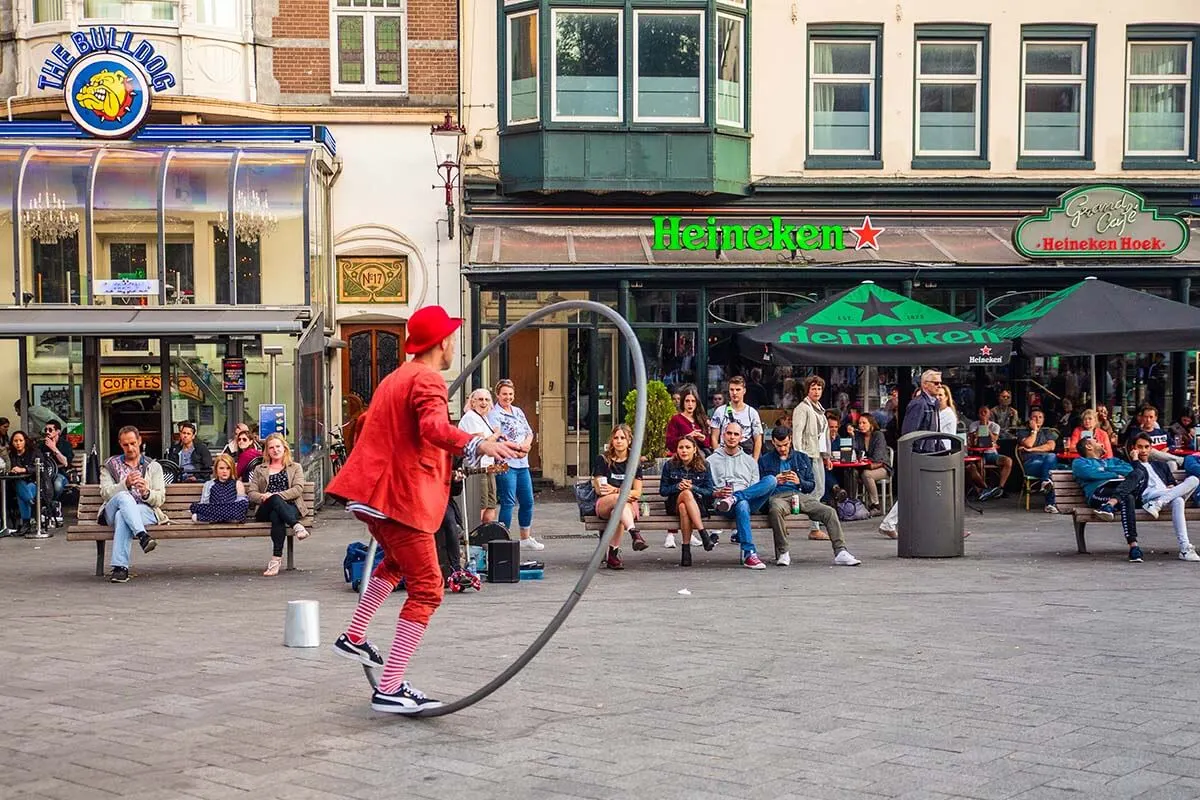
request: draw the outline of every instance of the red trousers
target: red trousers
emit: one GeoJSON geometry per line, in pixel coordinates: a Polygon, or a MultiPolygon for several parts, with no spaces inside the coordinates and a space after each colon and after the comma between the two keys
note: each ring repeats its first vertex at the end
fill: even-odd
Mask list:
{"type": "Polygon", "coordinates": [[[444,585],[434,534],[420,531],[389,519],[362,517],[367,522],[369,530],[385,552],[384,558],[372,573],[372,577],[381,579],[395,587],[403,577],[406,583],[407,597],[399,616],[403,619],[426,626],[442,601],[444,585]]]}

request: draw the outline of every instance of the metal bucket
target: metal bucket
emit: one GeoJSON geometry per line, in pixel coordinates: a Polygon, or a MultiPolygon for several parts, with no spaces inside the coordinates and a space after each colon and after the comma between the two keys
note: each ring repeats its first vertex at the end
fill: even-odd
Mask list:
{"type": "Polygon", "coordinates": [[[319,618],[319,601],[307,600],[294,600],[288,602],[285,624],[284,645],[288,647],[318,647],[320,643],[319,618]]]}

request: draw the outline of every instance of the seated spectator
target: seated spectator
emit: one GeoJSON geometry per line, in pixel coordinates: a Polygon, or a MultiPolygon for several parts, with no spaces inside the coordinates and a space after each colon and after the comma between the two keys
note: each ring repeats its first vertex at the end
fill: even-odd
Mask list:
{"type": "Polygon", "coordinates": [[[1182,468],[1183,457],[1174,455],[1168,451],[1170,446],[1167,433],[1158,424],[1158,409],[1148,404],[1143,406],[1138,418],[1139,424],[1132,434],[1144,434],[1150,439],[1152,446],[1149,456],[1150,460],[1168,463],[1173,468],[1182,468]]]}
{"type": "Polygon", "coordinates": [[[250,432],[246,430],[238,433],[235,442],[235,451],[231,455],[236,461],[236,475],[243,483],[248,481],[251,473],[253,462],[261,457],[262,453],[257,443],[250,432]]]}
{"type": "Polygon", "coordinates": [[[1200,562],[1200,557],[1189,540],[1185,515],[1186,500],[1200,487],[1200,478],[1189,476],[1181,483],[1177,483],[1170,468],[1163,462],[1150,460],[1151,444],[1149,437],[1143,433],[1136,433],[1129,449],[1130,460],[1136,469],[1142,469],[1147,475],[1146,486],[1141,495],[1144,510],[1153,518],[1157,519],[1163,506],[1170,506],[1174,530],[1179,546],[1178,556],[1181,561],[1200,562]]]}
{"type": "Polygon", "coordinates": [[[9,445],[10,439],[9,433],[10,421],[8,418],[0,416],[0,448],[6,449],[9,445]]]}
{"type": "Polygon", "coordinates": [[[701,403],[697,388],[690,383],[680,388],[681,405],[679,411],[668,422],[665,433],[666,448],[671,455],[678,451],[676,447],[681,438],[691,438],[703,454],[710,452],[708,441],[709,419],[701,403]]]}
{"type": "Polygon", "coordinates": [[[1056,427],[1061,431],[1072,431],[1080,425],[1080,415],[1075,411],[1074,402],[1070,397],[1064,397],[1061,401],[1062,410],[1056,427]]]}
{"type": "Polygon", "coordinates": [[[54,478],[52,501],[54,505],[54,515],[56,523],[61,524],[63,520],[61,499],[69,482],[68,474],[74,455],[72,447],[61,429],[55,421],[46,422],[43,432],[44,437],[40,446],[44,464],[53,464],[57,471],[54,478]]]}
{"type": "Polygon", "coordinates": [[[37,454],[27,434],[21,430],[11,433],[9,448],[9,474],[25,476],[15,482],[14,490],[16,495],[20,518],[20,525],[15,535],[33,538],[34,534],[31,523],[37,492],[37,471],[35,461],[37,454]]]}
{"type": "Polygon", "coordinates": [[[743,432],[740,423],[733,421],[727,423],[722,433],[722,447],[715,451],[707,461],[714,486],[714,510],[723,517],[735,520],[737,540],[741,546],[741,564],[750,569],[763,570],[766,566],[757,555],[751,532],[750,515],[763,506],[778,484],[775,477],[760,478],[757,461],[742,449],[743,432]]]}
{"type": "Polygon", "coordinates": [[[872,517],[882,515],[878,485],[878,481],[890,478],[893,467],[889,461],[887,444],[876,419],[870,415],[862,415],[858,421],[858,431],[855,436],[854,450],[863,454],[863,458],[869,462],[869,466],[859,469],[859,475],[868,497],[868,509],[872,517]]]}
{"type": "Polygon", "coordinates": [[[1104,458],[1114,458],[1112,443],[1108,433],[1103,428],[1099,427],[1099,419],[1097,411],[1092,409],[1085,409],[1081,414],[1079,426],[1073,429],[1067,441],[1064,449],[1067,451],[1076,452],[1078,443],[1081,439],[1091,437],[1096,438],[1103,448],[1104,458]]]}
{"type": "Polygon", "coordinates": [[[1110,442],[1110,452],[1112,449],[1112,444],[1119,441],[1116,431],[1110,418],[1110,412],[1106,406],[1102,405],[1097,407],[1096,411],[1097,417],[1097,428],[1104,431],[1107,435],[1110,442]]]}
{"type": "Polygon", "coordinates": [[[853,438],[858,433],[858,421],[863,415],[860,402],[855,401],[850,404],[845,414],[841,419],[839,429],[841,437],[853,438]]]}
{"type": "Polygon", "coordinates": [[[1195,427],[1195,419],[1190,410],[1185,409],[1178,414],[1176,421],[1167,430],[1170,449],[1192,450],[1192,432],[1195,427]]]}
{"type": "MultiPolygon", "coordinates": [[[[823,501],[835,504],[841,504],[848,496],[846,490],[839,485],[837,472],[832,466],[832,461],[840,459],[841,441],[843,437],[840,426],[841,418],[835,409],[827,409],[825,413],[829,435],[829,444],[830,462],[824,465],[825,476],[823,501]]],[[[809,538],[829,539],[826,535],[820,533],[819,529],[813,528],[820,536],[809,538]]],[[[813,519],[811,524],[816,525],[818,520],[813,519]]]]}
{"type": "MultiPolygon", "coordinates": [[[[846,549],[844,537],[836,511],[815,496],[815,479],[812,472],[811,460],[805,454],[793,449],[790,428],[780,425],[772,430],[772,450],[760,457],[758,464],[763,479],[774,477],[777,484],[768,500],[767,511],[774,538],[775,562],[778,566],[790,566],[790,550],[786,524],[787,517],[792,513],[792,498],[798,495],[800,512],[825,525],[829,533],[835,556],[835,565],[854,566],[862,563],[846,549]]],[[[870,417],[864,416],[859,419],[865,422],[870,417]]]]}
{"type": "Polygon", "coordinates": [[[166,458],[178,465],[180,473],[177,480],[188,482],[204,481],[210,479],[212,472],[212,457],[206,445],[196,439],[196,426],[190,422],[181,422],[179,426],[179,441],[172,446],[168,452],[166,458]]]}
{"type": "Polygon", "coordinates": [[[639,503],[642,493],[642,469],[640,464],[630,465],[629,461],[630,453],[629,449],[633,436],[631,428],[623,423],[613,428],[608,442],[594,463],[592,471],[593,487],[597,494],[596,515],[605,521],[615,514],[621,519],[609,544],[609,549],[605,563],[609,569],[617,570],[624,569],[619,550],[623,533],[629,531],[634,551],[646,550],[648,546],[644,538],[636,528],[636,521],[639,515],[639,503]],[[631,490],[623,507],[617,509],[620,487],[631,468],[635,469],[635,475],[631,490]]]}
{"type": "Polygon", "coordinates": [[[140,432],[133,426],[125,426],[118,431],[118,441],[123,454],[109,458],[100,471],[100,494],[104,504],[97,515],[99,524],[113,526],[114,533],[110,581],[114,583],[126,583],[129,579],[129,562],[132,539],[137,538],[144,554],[156,549],[157,541],[147,533],[146,527],[168,523],[169,519],[162,509],[166,494],[166,486],[161,466],[143,454],[140,432]]]}
{"type": "Polygon", "coordinates": [[[991,409],[985,405],[978,407],[978,420],[971,423],[968,427],[968,447],[980,449],[981,463],[970,464],[967,473],[972,482],[979,490],[979,499],[984,501],[1004,496],[1004,488],[1011,474],[1014,461],[1009,457],[998,452],[998,441],[1000,433],[1000,426],[991,419],[991,409]],[[991,488],[987,486],[985,468],[989,465],[997,465],[1000,470],[999,485],[991,488]]]}
{"type": "Polygon", "coordinates": [[[1026,476],[1040,480],[1040,490],[1045,492],[1046,497],[1045,508],[1046,513],[1057,514],[1053,484],[1049,477],[1050,470],[1056,468],[1058,460],[1055,453],[1057,436],[1052,430],[1044,427],[1044,412],[1038,407],[1030,412],[1029,434],[1019,440],[1018,456],[1022,458],[1026,476]]]}
{"type": "Polygon", "coordinates": [[[214,463],[214,477],[204,484],[199,502],[190,504],[190,511],[193,522],[211,523],[244,522],[247,515],[249,502],[244,483],[238,478],[233,458],[229,454],[221,453],[214,463]]]}
{"type": "Polygon", "coordinates": [[[243,433],[250,437],[250,427],[244,423],[239,422],[235,426],[233,438],[228,441],[222,451],[224,453],[232,456],[236,459],[237,455],[241,448],[238,445],[238,437],[243,433]]]}
{"type": "Polygon", "coordinates": [[[690,437],[683,437],[677,442],[675,455],[664,465],[660,483],[660,494],[664,496],[667,513],[679,519],[681,538],[681,567],[692,567],[691,547],[697,533],[699,542],[706,551],[711,551],[716,544],[717,536],[708,532],[704,525],[704,516],[713,499],[713,483],[705,460],[696,440],[690,437]]]}
{"type": "Polygon", "coordinates": [[[1138,544],[1136,525],[1136,505],[1146,487],[1147,475],[1144,470],[1135,470],[1129,462],[1114,458],[1103,459],[1100,443],[1093,437],[1080,439],[1076,448],[1080,456],[1072,462],[1072,474],[1083,489],[1085,497],[1090,507],[1096,510],[1097,516],[1111,522],[1118,512],[1121,516],[1122,527],[1129,550],[1129,562],[1142,563],[1143,554],[1138,544]]]}
{"type": "Polygon", "coordinates": [[[999,404],[992,409],[991,418],[1000,428],[1000,438],[1011,438],[1015,436],[1016,430],[1020,424],[1019,416],[1015,408],[1011,405],[1012,397],[1011,391],[1007,389],[1002,389],[999,394],[999,404]]]}
{"type": "Polygon", "coordinates": [[[309,533],[299,520],[309,513],[304,498],[304,475],[300,465],[292,461],[290,448],[281,434],[273,433],[266,438],[266,460],[253,471],[248,489],[249,500],[256,505],[255,520],[261,522],[270,522],[273,554],[263,575],[269,577],[276,576],[281,568],[284,545],[289,528],[298,541],[308,537],[309,533]]]}

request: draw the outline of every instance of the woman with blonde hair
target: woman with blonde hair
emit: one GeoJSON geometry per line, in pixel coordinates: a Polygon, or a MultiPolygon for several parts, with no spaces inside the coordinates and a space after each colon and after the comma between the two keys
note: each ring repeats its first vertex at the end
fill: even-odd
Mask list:
{"type": "Polygon", "coordinates": [[[625,424],[619,424],[612,429],[607,445],[595,461],[592,472],[593,487],[597,495],[596,514],[602,519],[609,519],[614,514],[618,514],[621,522],[617,527],[610,543],[605,565],[610,569],[623,569],[619,549],[623,533],[628,530],[633,541],[632,548],[637,551],[644,550],[649,546],[636,528],[642,489],[642,470],[640,464],[629,465],[630,449],[633,436],[631,428],[625,424]],[[616,506],[621,485],[632,467],[636,469],[635,478],[625,506],[618,510],[616,506]]]}
{"type": "MultiPolygon", "coordinates": [[[[492,393],[487,388],[480,388],[473,391],[468,397],[467,406],[462,415],[458,427],[465,432],[479,435],[488,440],[497,440],[501,435],[500,427],[489,422],[489,415],[493,405],[492,393]]],[[[490,472],[480,476],[481,482],[481,523],[488,523],[496,521],[498,514],[498,498],[496,476],[490,472]]],[[[477,466],[486,468],[494,465],[495,459],[489,456],[480,456],[477,466]]]]}
{"type": "Polygon", "coordinates": [[[290,448],[281,434],[273,433],[264,441],[265,459],[252,473],[248,492],[249,500],[256,505],[255,520],[270,523],[273,554],[263,575],[269,577],[277,575],[282,565],[283,550],[289,527],[298,541],[308,537],[309,533],[299,520],[309,513],[304,500],[304,475],[300,465],[292,461],[290,448]]]}
{"type": "Polygon", "coordinates": [[[190,511],[193,522],[217,523],[243,522],[247,514],[249,504],[245,486],[238,476],[236,465],[232,456],[227,453],[220,453],[214,461],[213,477],[204,484],[199,502],[190,504],[190,511]]]}

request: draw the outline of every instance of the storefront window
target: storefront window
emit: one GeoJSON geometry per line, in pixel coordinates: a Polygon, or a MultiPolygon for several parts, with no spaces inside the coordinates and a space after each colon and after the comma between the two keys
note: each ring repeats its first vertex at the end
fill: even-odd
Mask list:
{"type": "MultiPolygon", "coordinates": [[[[156,151],[107,149],[103,151],[95,167],[93,205],[93,240],[94,278],[98,280],[121,280],[146,283],[134,293],[125,296],[109,295],[107,301],[114,305],[139,306],[158,303],[160,277],[157,228],[159,174],[162,167],[162,154],[156,151]]],[[[114,351],[121,352],[149,353],[151,349],[148,339],[122,340],[114,341],[114,351]]]]}
{"type": "MultiPolygon", "coordinates": [[[[0,213],[0,304],[19,301],[14,296],[14,271],[12,214],[10,209],[9,213],[0,213]]],[[[16,148],[0,149],[0,198],[4,198],[11,208],[11,203],[17,178],[20,149],[16,148]]]]}
{"type": "Polygon", "coordinates": [[[35,240],[31,243],[33,264],[33,282],[32,291],[35,303],[80,303],[79,282],[74,278],[78,275],[79,262],[79,238],[77,233],[53,243],[45,243],[35,240]]]}
{"type": "MultiPolygon", "coordinates": [[[[302,304],[308,301],[306,271],[304,225],[304,182],[307,167],[303,154],[247,153],[242,154],[237,166],[234,228],[239,242],[257,251],[261,272],[261,292],[253,301],[239,292],[236,303],[302,304]]],[[[250,270],[249,261],[244,268],[240,247],[238,258],[239,287],[243,269],[250,270]]]]}
{"type": "Polygon", "coordinates": [[[330,262],[331,244],[330,216],[329,212],[330,192],[319,165],[314,162],[310,179],[309,212],[309,269],[312,303],[321,308],[325,315],[325,321],[328,326],[333,324],[332,267],[330,262]]]}
{"type": "MultiPolygon", "coordinates": [[[[70,244],[62,244],[81,235],[89,168],[95,151],[40,149],[30,157],[26,166],[20,201],[23,251],[22,291],[29,294],[31,300],[38,298],[39,284],[47,297],[63,298],[88,296],[83,249],[76,243],[74,247],[75,262],[65,261],[72,249],[70,244]],[[39,245],[40,259],[35,258],[35,243],[39,245]]],[[[45,302],[63,302],[59,299],[45,302]]]]}
{"type": "MultiPolygon", "coordinates": [[[[261,304],[262,300],[262,263],[260,242],[256,240],[247,242],[239,238],[235,244],[236,268],[236,304],[245,305],[261,304]]],[[[227,236],[218,228],[213,230],[213,245],[215,285],[215,303],[220,304],[230,304],[234,302],[230,295],[230,271],[227,236]]]]}

